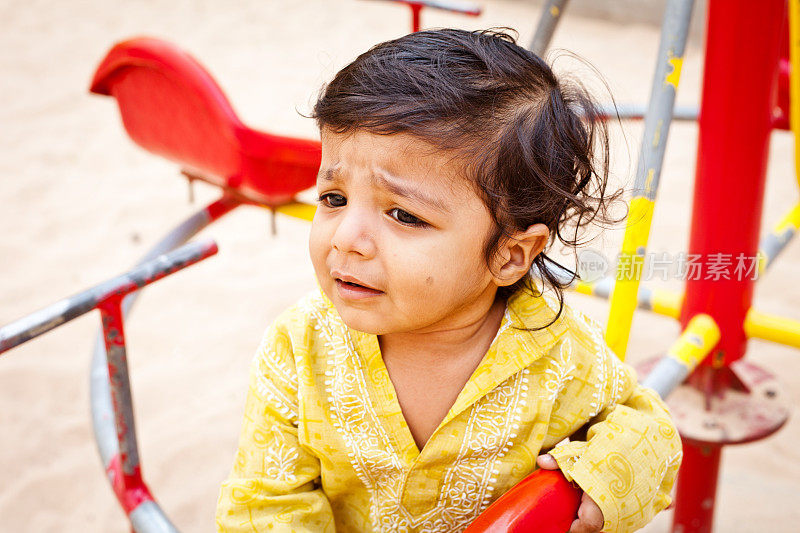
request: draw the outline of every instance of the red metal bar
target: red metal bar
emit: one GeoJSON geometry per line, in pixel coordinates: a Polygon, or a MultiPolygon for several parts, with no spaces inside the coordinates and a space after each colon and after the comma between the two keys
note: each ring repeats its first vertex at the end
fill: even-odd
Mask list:
{"type": "Polygon", "coordinates": [[[790,40],[788,16],[785,16],[783,26],[781,32],[781,57],[779,61],[778,74],[778,79],[773,112],[773,127],[777,129],[788,130],[792,129],[789,123],[790,103],[790,53],[789,44],[790,40]]]}
{"type": "Polygon", "coordinates": [[[683,458],[681,466],[681,474],[678,479],[678,490],[679,498],[676,500],[673,531],[680,531],[700,533],[710,533],[712,529],[716,492],[722,447],[711,444],[701,444],[684,440],[683,445],[683,458]]]}
{"type": "Polygon", "coordinates": [[[127,363],[121,295],[115,294],[97,306],[101,312],[108,370],[111,387],[112,399],[115,415],[115,423],[120,452],[114,457],[106,470],[113,489],[123,509],[128,513],[134,510],[144,501],[153,501],[152,496],[142,477],[138,454],[127,363]]]}
{"type": "Polygon", "coordinates": [[[768,149],[785,5],[783,0],[766,0],[757,4],[744,0],[709,0],[703,94],[699,122],[699,142],[689,254],[700,254],[703,260],[700,272],[688,279],[681,319],[684,328],[691,317],[698,313],[707,313],[717,322],[723,335],[717,350],[723,353],[702,364],[718,368],[744,356],[746,341],[743,325],[745,315],[751,304],[754,282],[751,276],[738,276],[735,271],[737,256],[755,257],[758,247],[768,149]],[[728,279],[716,275],[712,265],[716,259],[730,258],[733,263],[723,270],[728,279]]]}
{"type": "Polygon", "coordinates": [[[412,12],[412,32],[418,32],[421,27],[421,11],[423,6],[421,4],[413,3],[408,3],[409,6],[412,12]]]}
{"type": "Polygon", "coordinates": [[[483,9],[478,5],[471,2],[460,0],[390,0],[408,5],[412,13],[412,32],[416,32],[420,30],[421,26],[421,12],[424,7],[430,7],[471,16],[479,16],[483,9]]]}
{"type": "MultiPolygon", "coordinates": [[[[689,377],[689,384],[705,393],[707,410],[712,396],[723,396],[726,390],[743,387],[728,365],[744,356],[747,339],[743,327],[745,315],[752,302],[754,277],[738,270],[740,257],[748,265],[757,255],[770,133],[772,128],[782,31],[786,7],[785,0],[767,0],[757,3],[741,0],[709,0],[703,92],[699,121],[698,151],[689,254],[701,257],[701,269],[687,280],[681,322],[684,329],[691,317],[699,313],[710,314],[721,330],[721,339],[716,349],[689,377]]],[[[685,441],[683,465],[678,479],[673,530],[688,533],[711,532],[720,456],[719,445],[685,441]]]]}

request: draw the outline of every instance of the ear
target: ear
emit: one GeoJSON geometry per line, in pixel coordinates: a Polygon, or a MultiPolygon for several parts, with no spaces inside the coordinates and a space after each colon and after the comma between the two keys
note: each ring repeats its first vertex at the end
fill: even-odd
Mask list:
{"type": "Polygon", "coordinates": [[[526,230],[515,233],[504,241],[502,241],[495,255],[495,262],[492,271],[497,286],[507,286],[511,285],[523,277],[530,269],[535,258],[545,247],[549,239],[549,231],[546,225],[539,223],[530,226],[526,230]]]}

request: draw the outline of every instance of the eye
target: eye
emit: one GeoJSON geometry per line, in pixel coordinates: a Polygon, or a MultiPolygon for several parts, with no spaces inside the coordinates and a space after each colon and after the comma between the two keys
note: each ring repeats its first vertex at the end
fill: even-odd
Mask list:
{"type": "Polygon", "coordinates": [[[419,227],[423,227],[428,225],[427,223],[403,210],[398,208],[394,208],[389,211],[390,216],[399,222],[406,225],[419,227]],[[393,216],[392,214],[396,214],[393,216]]]}
{"type": "Polygon", "coordinates": [[[339,194],[331,193],[327,193],[319,196],[317,201],[328,207],[341,207],[346,205],[346,198],[339,194]]]}

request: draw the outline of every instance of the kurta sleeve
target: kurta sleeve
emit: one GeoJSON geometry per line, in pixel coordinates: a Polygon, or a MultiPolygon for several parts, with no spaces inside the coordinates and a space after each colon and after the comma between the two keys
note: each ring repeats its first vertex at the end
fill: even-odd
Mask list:
{"type": "Polygon", "coordinates": [[[320,487],[320,461],[305,449],[298,441],[298,380],[289,333],[275,323],[268,329],[252,363],[244,416],[235,463],[229,477],[222,485],[217,506],[216,517],[217,530],[221,532],[256,531],[284,532],[335,532],[333,516],[329,501],[320,487]]]}
{"type": "Polygon", "coordinates": [[[682,458],[682,442],[666,405],[654,390],[638,385],[635,369],[619,360],[606,344],[596,323],[592,335],[583,340],[578,339],[570,349],[573,375],[557,406],[562,420],[570,420],[572,428],[582,425],[573,433],[570,441],[557,445],[549,451],[568,480],[573,481],[594,500],[604,513],[603,532],[618,533],[634,531],[644,526],[673,501],[670,495],[682,458]]]}

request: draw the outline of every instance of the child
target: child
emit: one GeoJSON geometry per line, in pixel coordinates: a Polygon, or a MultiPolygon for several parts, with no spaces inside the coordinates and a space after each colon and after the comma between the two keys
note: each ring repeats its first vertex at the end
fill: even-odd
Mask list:
{"type": "Polygon", "coordinates": [[[253,363],[239,448],[230,478],[222,485],[217,514],[219,531],[460,532],[501,495],[538,467],[560,469],[585,492],[571,531],[634,531],[665,507],[681,460],[681,442],[664,402],[652,391],[637,384],[635,371],[610,352],[597,325],[564,304],[558,277],[549,268],[545,248],[557,238],[575,248],[578,228],[607,212],[607,141],[590,98],[556,78],[547,65],[503,32],[444,29],[417,33],[377,45],[339,72],[323,91],[312,112],[321,130],[322,160],[318,181],[319,205],[311,227],[310,252],[319,288],[277,318],[265,335],[253,363]],[[531,278],[531,267],[558,298],[545,297],[531,278]],[[593,155],[598,138],[605,158],[593,155]]]}

